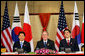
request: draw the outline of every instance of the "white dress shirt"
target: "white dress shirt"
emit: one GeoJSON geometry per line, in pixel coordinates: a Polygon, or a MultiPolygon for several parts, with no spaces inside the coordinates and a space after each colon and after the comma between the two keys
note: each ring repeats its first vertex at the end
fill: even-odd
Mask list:
{"type": "Polygon", "coordinates": [[[25,40],[21,41],[20,40],[20,44],[22,42],[23,45],[24,41],[25,40]]]}
{"type": "Polygon", "coordinates": [[[70,43],[70,39],[72,38],[66,38],[67,43],[69,39],[69,43],[70,43]]]}
{"type": "Polygon", "coordinates": [[[46,41],[46,45],[48,40],[44,41],[43,39],[44,44],[46,41]]]}

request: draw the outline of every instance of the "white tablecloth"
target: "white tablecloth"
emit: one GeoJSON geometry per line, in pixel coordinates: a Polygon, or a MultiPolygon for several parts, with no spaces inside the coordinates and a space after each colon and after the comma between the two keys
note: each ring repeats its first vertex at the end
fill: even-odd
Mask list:
{"type": "MultiPolygon", "coordinates": [[[[77,52],[71,53],[59,52],[56,54],[83,54],[85,52],[79,51],[77,52]]],[[[6,52],[4,53],[0,53],[3,54],[18,54],[18,52],[6,52]]],[[[21,53],[24,54],[29,54],[27,53],[21,53]]]]}
{"type": "Polygon", "coordinates": [[[76,52],[67,53],[63,52],[58,52],[58,54],[81,54],[85,52],[79,51],[76,52]]]}

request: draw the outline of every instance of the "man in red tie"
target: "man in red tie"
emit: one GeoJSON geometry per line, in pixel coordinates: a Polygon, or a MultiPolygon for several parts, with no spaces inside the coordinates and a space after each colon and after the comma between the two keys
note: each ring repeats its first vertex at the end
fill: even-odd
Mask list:
{"type": "Polygon", "coordinates": [[[70,48],[72,52],[79,51],[79,49],[78,44],[76,39],[71,38],[71,31],[68,29],[67,29],[63,31],[65,32],[64,33],[65,39],[62,39],[60,42],[59,51],[62,51],[62,47],[64,50],[64,52],[66,48],[70,48]]]}

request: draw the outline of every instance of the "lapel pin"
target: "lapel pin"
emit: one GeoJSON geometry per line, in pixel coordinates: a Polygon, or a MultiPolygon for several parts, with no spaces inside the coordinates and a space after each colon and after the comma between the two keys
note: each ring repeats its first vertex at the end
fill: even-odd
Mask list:
{"type": "Polygon", "coordinates": [[[49,46],[49,43],[46,45],[49,46]]]}
{"type": "Polygon", "coordinates": [[[72,45],[72,42],[71,43],[72,45]]]}

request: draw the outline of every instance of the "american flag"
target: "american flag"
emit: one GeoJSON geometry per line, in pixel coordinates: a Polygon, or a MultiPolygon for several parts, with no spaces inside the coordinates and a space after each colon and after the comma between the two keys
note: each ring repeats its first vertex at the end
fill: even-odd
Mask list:
{"type": "Polygon", "coordinates": [[[65,38],[63,32],[65,29],[68,29],[65,16],[64,11],[63,5],[63,1],[62,0],[61,5],[59,17],[58,25],[56,37],[55,43],[55,47],[57,51],[59,51],[59,47],[60,41],[61,40],[65,38]]]}
{"type": "Polygon", "coordinates": [[[8,12],[7,3],[6,1],[5,12],[4,10],[3,22],[1,34],[1,42],[2,46],[4,46],[6,48],[7,52],[12,52],[13,50],[12,46],[13,48],[13,46],[11,34],[10,22],[8,12]]]}

